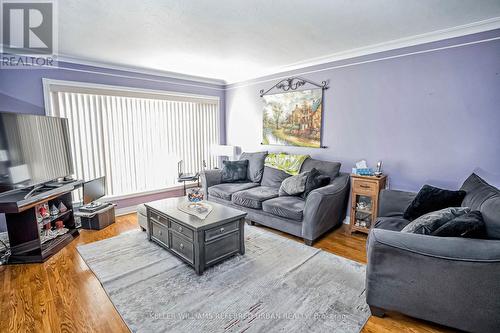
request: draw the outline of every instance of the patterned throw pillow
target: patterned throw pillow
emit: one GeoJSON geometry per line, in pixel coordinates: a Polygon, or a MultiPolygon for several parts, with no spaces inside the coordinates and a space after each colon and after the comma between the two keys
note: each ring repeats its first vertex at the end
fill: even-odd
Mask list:
{"type": "Polygon", "coordinates": [[[431,234],[432,236],[449,237],[483,238],[486,238],[486,229],[484,221],[481,212],[476,210],[455,218],[441,226],[431,234]]]}
{"type": "Polygon", "coordinates": [[[289,195],[291,196],[295,195],[299,195],[304,192],[305,188],[306,181],[309,174],[309,172],[304,172],[297,175],[286,178],[282,183],[279,190],[279,196],[285,196],[289,195]]]}
{"type": "Polygon", "coordinates": [[[222,182],[229,183],[234,182],[243,181],[247,179],[247,174],[248,160],[231,161],[225,160],[223,161],[222,178],[222,182]]]}
{"type": "Polygon", "coordinates": [[[442,226],[446,223],[456,218],[456,217],[464,215],[470,212],[470,208],[466,207],[450,207],[437,211],[428,213],[414,220],[403,228],[401,231],[402,232],[429,235],[442,226]]]}

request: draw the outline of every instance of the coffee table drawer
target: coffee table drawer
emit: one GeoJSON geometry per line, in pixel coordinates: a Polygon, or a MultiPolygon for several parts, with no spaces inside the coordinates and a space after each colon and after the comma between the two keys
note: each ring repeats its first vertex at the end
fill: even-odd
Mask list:
{"type": "Polygon", "coordinates": [[[240,247],[240,236],[239,232],[233,232],[214,241],[209,243],[205,244],[205,264],[210,265],[224,258],[229,255],[239,251],[240,247]]]}
{"type": "Polygon", "coordinates": [[[193,230],[192,230],[173,221],[171,221],[171,230],[172,230],[185,236],[190,240],[193,240],[193,230]]]}
{"type": "Polygon", "coordinates": [[[194,263],[194,250],[193,243],[190,242],[185,240],[181,237],[176,235],[175,233],[171,232],[171,250],[178,254],[179,255],[192,264],[194,263]]]}
{"type": "Polygon", "coordinates": [[[238,221],[234,221],[215,228],[210,229],[205,231],[205,241],[209,241],[223,236],[224,235],[229,233],[238,229],[238,221]]]}
{"type": "Polygon", "coordinates": [[[149,212],[149,216],[152,220],[165,226],[168,226],[168,222],[167,218],[155,212],[150,210],[149,212]]]}
{"type": "Polygon", "coordinates": [[[169,246],[168,235],[168,231],[167,227],[164,226],[153,221],[151,221],[151,238],[153,238],[157,241],[161,242],[164,245],[168,247],[169,246]]]}

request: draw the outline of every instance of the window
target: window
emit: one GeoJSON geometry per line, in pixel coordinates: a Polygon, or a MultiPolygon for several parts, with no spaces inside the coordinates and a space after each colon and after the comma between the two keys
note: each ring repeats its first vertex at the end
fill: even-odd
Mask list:
{"type": "Polygon", "coordinates": [[[178,168],[177,163],[182,160],[184,172],[196,173],[203,168],[203,160],[209,169],[217,165],[217,158],[209,154],[210,146],[219,143],[219,98],[199,96],[176,95],[159,92],[133,90],[103,86],[83,86],[56,83],[46,80],[44,85],[49,102],[47,109],[48,115],[69,118],[72,156],[75,169],[75,176],[79,179],[90,179],[106,175],[107,196],[117,196],[156,191],[177,185],[178,168]]]}

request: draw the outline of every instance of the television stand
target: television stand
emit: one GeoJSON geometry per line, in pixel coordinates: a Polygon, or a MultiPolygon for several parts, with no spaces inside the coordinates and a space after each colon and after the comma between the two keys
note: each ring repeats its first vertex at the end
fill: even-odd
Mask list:
{"type": "Polygon", "coordinates": [[[56,189],[49,189],[39,193],[40,189],[33,191],[30,197],[26,198],[26,189],[13,191],[0,196],[0,212],[5,213],[7,229],[10,244],[11,254],[8,261],[9,264],[24,263],[39,263],[45,261],[63,248],[79,235],[74,218],[72,200],[72,191],[82,184],[79,180],[56,189]],[[54,205],[58,207],[61,202],[68,209],[55,215],[47,216],[39,221],[37,219],[37,208],[43,204],[54,205]]]}

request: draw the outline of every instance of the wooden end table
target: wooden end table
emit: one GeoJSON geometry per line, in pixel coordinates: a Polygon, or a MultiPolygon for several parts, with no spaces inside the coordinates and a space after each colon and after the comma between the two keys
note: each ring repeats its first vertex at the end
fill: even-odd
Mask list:
{"type": "Polygon", "coordinates": [[[351,174],[351,201],[350,224],[350,229],[351,233],[358,231],[368,234],[371,228],[376,221],[378,210],[379,192],[386,187],[387,176],[383,175],[379,177],[373,176],[364,176],[351,174]]]}

